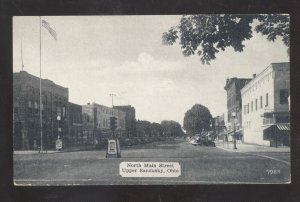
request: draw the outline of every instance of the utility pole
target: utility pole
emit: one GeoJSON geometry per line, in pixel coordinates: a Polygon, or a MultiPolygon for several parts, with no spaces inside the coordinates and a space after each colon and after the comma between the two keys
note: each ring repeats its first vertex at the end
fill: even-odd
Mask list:
{"type": "Polygon", "coordinates": [[[235,111],[233,113],[233,117],[234,121],[233,119],[234,125],[234,149],[237,149],[236,144],[236,138],[237,140],[236,135],[236,122],[235,124],[237,117],[237,107],[234,108],[235,111]]]}
{"type": "MultiPolygon", "coordinates": [[[[113,97],[117,95],[112,93],[110,94],[109,94],[112,98],[112,109],[111,114],[112,112],[112,118],[113,116],[113,97]]],[[[115,133],[113,129],[112,131],[112,137],[114,140],[115,137],[115,133]]]]}
{"type": "Polygon", "coordinates": [[[40,62],[39,60],[40,64],[40,80],[39,78],[40,84],[40,106],[39,104],[40,108],[40,152],[43,152],[43,132],[42,115],[42,85],[41,76],[42,72],[41,63],[41,53],[42,55],[41,50],[42,52],[41,46],[42,48],[41,39],[41,25],[42,27],[41,19],[41,15],[39,18],[39,22],[40,30],[39,28],[40,36],[40,62]]]}
{"type": "Polygon", "coordinates": [[[112,116],[113,114],[113,105],[114,107],[113,102],[113,97],[117,95],[112,93],[110,94],[109,94],[112,98],[112,116]]]}
{"type": "Polygon", "coordinates": [[[22,38],[21,40],[21,54],[22,68],[22,72],[24,67],[23,60],[23,56],[22,43],[22,38]]]}

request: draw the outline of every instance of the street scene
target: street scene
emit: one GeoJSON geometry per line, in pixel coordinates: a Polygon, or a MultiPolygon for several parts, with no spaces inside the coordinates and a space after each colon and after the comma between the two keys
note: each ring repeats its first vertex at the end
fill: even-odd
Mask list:
{"type": "Polygon", "coordinates": [[[122,185],[127,184],[206,184],[242,183],[244,184],[251,183],[288,183],[290,180],[290,156],[287,149],[282,149],[279,151],[263,148],[258,146],[244,149],[237,152],[231,149],[210,147],[196,147],[181,139],[158,143],[153,143],[142,146],[136,146],[128,148],[122,148],[122,158],[105,159],[105,150],[99,151],[84,151],[53,153],[45,155],[43,154],[15,154],[14,164],[15,166],[15,184],[48,185],[60,185],[64,184],[73,185],[79,185],[118,184],[122,185]],[[119,164],[124,161],[129,162],[143,161],[150,162],[178,162],[181,166],[181,174],[179,177],[166,179],[158,178],[136,178],[132,177],[124,179],[119,173],[119,164]]]}
{"type": "Polygon", "coordinates": [[[85,185],[232,184],[291,184],[290,137],[290,74],[289,51],[289,16],[280,14],[252,15],[217,15],[129,16],[18,16],[13,18],[13,114],[14,184],[18,186],[85,185]]]}

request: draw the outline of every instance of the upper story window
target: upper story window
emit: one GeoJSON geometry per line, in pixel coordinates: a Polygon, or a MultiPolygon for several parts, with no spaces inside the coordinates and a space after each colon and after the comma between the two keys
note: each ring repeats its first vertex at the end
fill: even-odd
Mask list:
{"type": "Polygon", "coordinates": [[[61,107],[57,106],[57,115],[60,116],[61,116],[61,107]]]}
{"type": "Polygon", "coordinates": [[[264,97],[260,96],[260,108],[263,108],[263,98],[264,97]]]}
{"type": "Polygon", "coordinates": [[[34,103],[34,108],[37,109],[38,107],[38,105],[36,101],[34,103]]]}
{"type": "Polygon", "coordinates": [[[32,107],[32,103],[29,99],[28,103],[28,107],[31,108],[32,107]]]}
{"type": "Polygon", "coordinates": [[[257,110],[258,106],[257,108],[258,103],[257,105],[257,99],[255,99],[255,110],[257,110]]]}
{"type": "Polygon", "coordinates": [[[253,112],[253,101],[251,101],[251,112],[253,112]]]}
{"type": "Polygon", "coordinates": [[[287,104],[288,102],[288,95],[289,97],[288,93],[289,95],[288,89],[281,89],[280,92],[280,104],[287,104]]]}
{"type": "Polygon", "coordinates": [[[268,104],[268,93],[266,93],[266,105],[264,106],[268,106],[269,102],[268,104]]]}
{"type": "Polygon", "coordinates": [[[249,115],[249,102],[247,105],[247,112],[249,115]]]}
{"type": "Polygon", "coordinates": [[[66,108],[64,107],[62,107],[62,116],[65,116],[66,114],[66,108]]]}

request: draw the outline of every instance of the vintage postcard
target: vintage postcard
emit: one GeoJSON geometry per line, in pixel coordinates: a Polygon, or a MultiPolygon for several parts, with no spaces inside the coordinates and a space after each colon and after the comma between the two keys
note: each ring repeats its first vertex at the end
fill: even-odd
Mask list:
{"type": "Polygon", "coordinates": [[[174,185],[201,184],[286,184],[291,182],[290,139],[290,68],[289,57],[290,35],[289,31],[290,21],[288,14],[260,14],[252,15],[220,14],[206,15],[193,15],[57,16],[13,16],[13,169],[14,185],[19,186],[79,185],[174,185]]]}

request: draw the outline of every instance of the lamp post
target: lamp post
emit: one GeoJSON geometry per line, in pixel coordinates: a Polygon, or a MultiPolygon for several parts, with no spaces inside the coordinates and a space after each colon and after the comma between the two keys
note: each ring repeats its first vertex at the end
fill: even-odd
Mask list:
{"type": "Polygon", "coordinates": [[[59,135],[60,133],[60,122],[61,118],[59,114],[57,117],[58,125],[58,135],[57,139],[61,138],[60,137],[59,135]]]}
{"type": "Polygon", "coordinates": [[[232,114],[234,125],[234,149],[237,149],[236,144],[236,130],[235,126],[236,128],[235,120],[236,116],[236,112],[234,112],[236,111],[232,112],[232,114]]]}
{"type": "Polygon", "coordinates": [[[218,125],[218,121],[219,120],[215,121],[215,129],[214,127],[215,139],[216,137],[219,143],[219,134],[218,127],[219,123],[218,125]]]}

